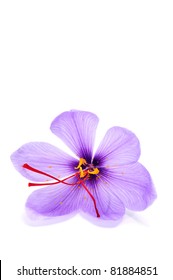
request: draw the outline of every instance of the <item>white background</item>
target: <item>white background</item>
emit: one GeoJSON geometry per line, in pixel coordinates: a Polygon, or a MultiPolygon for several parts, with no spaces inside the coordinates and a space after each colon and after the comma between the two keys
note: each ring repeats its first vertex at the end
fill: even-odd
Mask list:
{"type": "Polygon", "coordinates": [[[23,265],[28,268],[41,266],[45,268],[68,267],[74,265],[79,268],[83,267],[108,269],[112,266],[157,266],[160,276],[149,276],[145,279],[171,279],[172,269],[173,232],[172,228],[173,200],[173,166],[172,131],[173,103],[171,97],[173,90],[172,80],[173,70],[173,22],[172,18],[173,10],[172,1],[100,1],[45,1],[1,1],[0,8],[0,41],[1,70],[0,97],[0,172],[1,176],[0,191],[0,256],[2,260],[3,280],[15,279],[102,279],[106,280],[121,279],[144,279],[142,276],[116,277],[108,274],[98,277],[38,277],[18,277],[15,271],[23,265]],[[143,212],[127,214],[119,226],[112,228],[101,227],[94,225],[78,215],[64,222],[46,226],[30,226],[23,218],[25,202],[31,191],[27,187],[27,180],[15,171],[10,160],[10,154],[23,144],[32,141],[45,141],[61,147],[60,141],[49,130],[50,123],[59,113],[72,109],[88,110],[97,114],[100,118],[97,143],[108,128],[114,125],[122,126],[134,131],[140,140],[142,152],[140,160],[151,173],[159,197],[152,206],[143,212]]]}

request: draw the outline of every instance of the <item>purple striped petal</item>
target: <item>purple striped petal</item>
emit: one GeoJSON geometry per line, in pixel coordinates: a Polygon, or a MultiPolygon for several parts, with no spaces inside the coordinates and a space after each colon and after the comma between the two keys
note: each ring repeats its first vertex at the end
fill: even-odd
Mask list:
{"type": "Polygon", "coordinates": [[[114,167],[119,166],[125,164],[133,163],[137,161],[140,155],[140,146],[139,141],[135,135],[135,134],[128,130],[124,128],[118,127],[111,127],[107,132],[99,146],[94,157],[94,162],[99,166],[110,166],[114,167]]]}
{"type": "Polygon", "coordinates": [[[156,197],[156,193],[149,173],[139,162],[134,164],[126,165],[115,168],[105,168],[101,170],[101,180],[104,181],[105,186],[107,189],[111,189],[112,192],[118,196],[125,206],[127,208],[131,210],[136,210],[138,211],[143,210],[149,206],[153,202],[156,197]]]}
{"type": "MultiPolygon", "coordinates": [[[[96,218],[97,216],[93,201],[88,193],[84,187],[76,182],[77,178],[72,178],[67,182],[77,184],[73,186],[68,186],[61,183],[56,185],[47,187],[34,191],[29,197],[26,203],[26,207],[35,212],[35,214],[41,215],[49,217],[60,216],[69,214],[75,211],[81,211],[90,215],[96,218]]],[[[124,214],[125,209],[123,204],[115,194],[103,186],[102,182],[96,183],[96,181],[92,185],[88,182],[86,183],[86,187],[95,199],[97,208],[100,215],[100,220],[117,220],[121,218],[124,214]]]]}
{"type": "MultiPolygon", "coordinates": [[[[87,181],[86,184],[87,187],[95,199],[97,208],[100,215],[99,219],[108,220],[118,220],[124,215],[125,209],[124,205],[123,204],[119,198],[111,190],[104,186],[104,183],[100,180],[92,180],[91,182],[87,181]]],[[[96,217],[96,213],[93,202],[90,196],[86,193],[85,193],[82,199],[83,199],[82,207],[82,211],[87,213],[94,217],[96,217]]]]}
{"type": "Polygon", "coordinates": [[[80,189],[76,186],[68,186],[61,183],[59,185],[46,187],[35,191],[30,195],[26,203],[26,207],[35,212],[35,214],[51,217],[66,215],[75,211],[79,210],[81,207],[82,199],[81,201],[81,196],[82,190],[84,193],[84,190],[80,189]]]}
{"type": "Polygon", "coordinates": [[[64,152],[50,144],[42,142],[32,142],[24,145],[11,155],[11,159],[16,169],[24,176],[30,180],[35,181],[41,182],[50,180],[50,178],[44,175],[39,174],[22,167],[26,163],[32,167],[56,177],[59,178],[72,174],[76,172],[74,168],[78,165],[78,161],[64,152]]]}
{"type": "Polygon", "coordinates": [[[91,162],[92,155],[95,136],[96,128],[98,124],[98,118],[95,114],[88,112],[74,110],[71,111],[62,113],[57,117],[55,119],[52,123],[51,126],[51,131],[62,140],[63,140],[66,145],[80,158],[84,158],[88,161],[86,162],[91,162]]]}

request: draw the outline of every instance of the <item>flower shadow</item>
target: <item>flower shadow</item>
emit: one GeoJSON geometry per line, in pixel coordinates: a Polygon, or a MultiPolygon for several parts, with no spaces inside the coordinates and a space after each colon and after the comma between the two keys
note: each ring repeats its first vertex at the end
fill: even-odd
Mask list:
{"type": "Polygon", "coordinates": [[[131,220],[135,221],[134,222],[142,225],[148,227],[149,225],[148,221],[141,216],[141,214],[139,217],[138,213],[135,213],[129,210],[126,210],[125,221],[126,223],[126,221],[129,222],[131,220]]]}

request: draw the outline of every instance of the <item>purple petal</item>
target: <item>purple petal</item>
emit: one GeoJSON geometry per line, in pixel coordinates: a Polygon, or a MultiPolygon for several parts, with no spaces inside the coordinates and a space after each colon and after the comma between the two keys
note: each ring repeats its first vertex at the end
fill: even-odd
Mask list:
{"type": "Polygon", "coordinates": [[[80,189],[76,186],[68,186],[61,183],[59,185],[46,187],[35,191],[30,195],[26,203],[26,207],[35,212],[36,214],[45,216],[49,216],[49,217],[66,215],[73,212],[77,210],[81,207],[81,203],[82,201],[80,197],[83,190],[80,189]]]}
{"type": "MultiPolygon", "coordinates": [[[[125,210],[125,208],[123,204],[119,198],[117,197],[115,193],[114,193],[106,187],[104,185],[102,181],[101,180],[95,181],[97,180],[92,180],[91,182],[87,181],[86,184],[87,187],[95,199],[97,208],[100,215],[99,219],[108,220],[117,220],[121,218],[124,214],[125,210]]],[[[96,213],[93,202],[90,196],[86,193],[85,193],[82,199],[83,199],[82,207],[82,211],[88,213],[94,217],[96,217],[96,213]]]]}
{"type": "Polygon", "coordinates": [[[101,170],[101,179],[105,182],[105,186],[118,196],[120,200],[124,203],[125,207],[131,210],[143,210],[149,206],[153,202],[156,197],[156,193],[149,173],[140,163],[136,163],[130,165],[122,166],[115,168],[110,168],[101,170]]]}
{"type": "Polygon", "coordinates": [[[115,167],[120,165],[125,164],[133,163],[137,161],[140,155],[140,146],[139,141],[135,135],[130,131],[124,128],[118,127],[111,127],[107,132],[99,146],[94,157],[94,158],[93,162],[97,164],[99,166],[111,166],[115,167]]]}
{"type": "Polygon", "coordinates": [[[96,129],[98,122],[98,118],[95,114],[88,112],[73,110],[71,111],[62,113],[57,117],[55,119],[52,123],[51,126],[51,131],[62,140],[63,140],[66,145],[79,157],[84,158],[88,161],[86,162],[91,162],[92,155],[96,129]]]}
{"type": "Polygon", "coordinates": [[[78,165],[78,160],[75,159],[54,146],[47,143],[41,142],[32,142],[24,145],[11,155],[11,159],[16,169],[24,176],[30,180],[35,181],[46,181],[51,179],[44,175],[39,174],[22,167],[26,163],[32,167],[56,177],[61,178],[67,175],[74,174],[72,173],[76,172],[74,168],[78,165]]]}
{"type": "MultiPolygon", "coordinates": [[[[26,207],[35,212],[36,214],[46,216],[59,216],[66,215],[75,211],[80,210],[96,218],[97,217],[96,212],[93,201],[88,193],[82,185],[77,184],[74,186],[68,186],[61,183],[59,185],[46,187],[35,191],[30,195],[26,203],[26,207]]],[[[116,220],[120,219],[123,215],[125,210],[123,205],[116,195],[105,188],[100,181],[98,185],[96,182],[92,184],[87,182],[85,182],[88,189],[90,193],[94,196],[98,210],[100,215],[99,219],[108,220],[116,220]]],[[[70,183],[75,183],[76,178],[73,178],[68,181],[70,183]]]]}

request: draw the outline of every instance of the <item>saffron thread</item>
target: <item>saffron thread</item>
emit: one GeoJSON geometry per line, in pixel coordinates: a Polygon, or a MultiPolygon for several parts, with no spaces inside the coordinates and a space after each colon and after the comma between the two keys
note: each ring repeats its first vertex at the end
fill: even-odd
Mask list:
{"type": "Polygon", "coordinates": [[[96,201],[94,197],[83,182],[83,180],[85,180],[89,177],[85,175],[82,181],[80,177],[79,178],[79,182],[78,180],[75,184],[64,182],[67,180],[76,176],[76,177],[80,175],[80,171],[73,174],[66,178],[62,180],[60,180],[57,178],[51,175],[46,173],[46,172],[41,171],[35,168],[34,168],[26,163],[23,166],[23,168],[27,169],[33,172],[44,175],[51,178],[52,179],[56,180],[58,182],[42,183],[33,183],[29,182],[28,185],[29,187],[34,186],[54,185],[57,184],[62,183],[68,185],[73,185],[73,186],[77,184],[81,184],[86,191],[89,195],[91,198],[93,202],[97,217],[99,218],[100,216],[99,212],[97,208],[96,201]]]}
{"type": "Polygon", "coordinates": [[[87,192],[93,201],[95,210],[98,218],[100,217],[100,215],[96,205],[96,201],[94,197],[90,192],[83,182],[81,180],[80,182],[81,184],[87,192]]]}
{"type": "Polygon", "coordinates": [[[44,175],[49,177],[57,181],[58,182],[48,183],[28,183],[29,188],[31,186],[39,186],[48,185],[52,185],[60,183],[63,183],[69,185],[74,185],[76,184],[72,184],[65,182],[66,180],[76,176],[78,173],[78,172],[62,180],[60,180],[57,178],[51,175],[37,169],[32,167],[29,165],[25,163],[23,166],[23,168],[25,168],[36,173],[44,175]]]}

